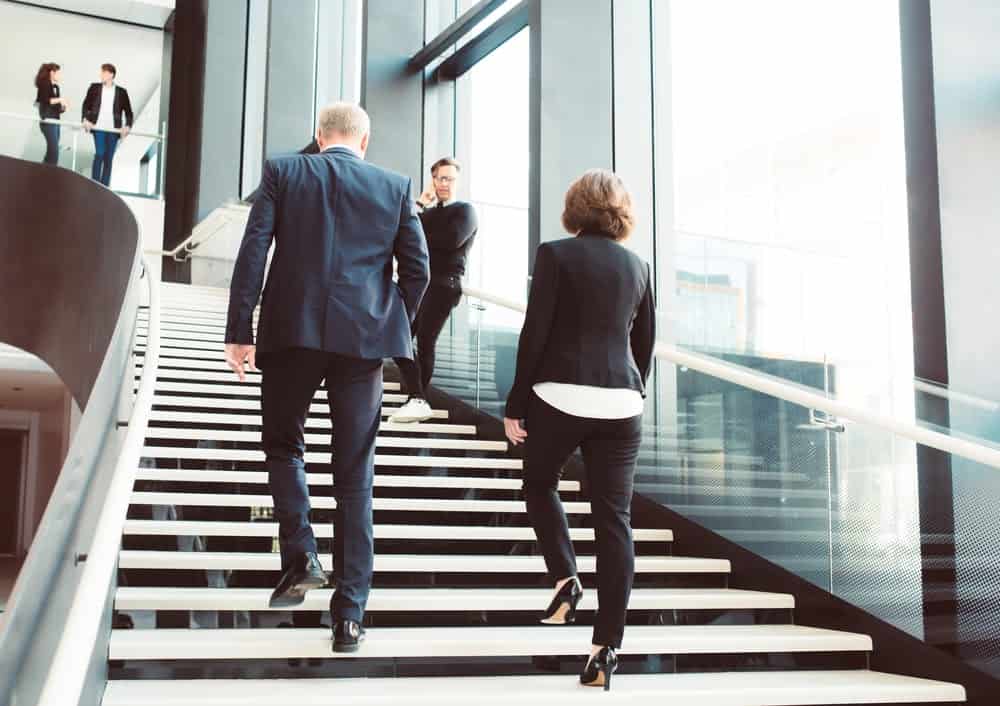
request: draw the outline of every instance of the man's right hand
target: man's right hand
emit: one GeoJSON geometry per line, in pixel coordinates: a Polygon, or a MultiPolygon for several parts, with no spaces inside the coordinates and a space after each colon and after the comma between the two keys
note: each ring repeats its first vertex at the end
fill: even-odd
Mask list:
{"type": "Polygon", "coordinates": [[[93,123],[85,119],[84,121],[83,119],[83,127],[85,132],[90,133],[93,126],[93,123]]]}
{"type": "Polygon", "coordinates": [[[420,195],[417,200],[418,203],[425,208],[432,206],[436,202],[437,198],[433,185],[429,185],[420,195]]]}
{"type": "Polygon", "coordinates": [[[246,372],[244,366],[244,362],[248,363],[250,370],[256,371],[255,360],[256,346],[247,344],[227,343],[225,346],[225,359],[227,364],[238,376],[240,382],[245,382],[246,378],[246,372]]]}

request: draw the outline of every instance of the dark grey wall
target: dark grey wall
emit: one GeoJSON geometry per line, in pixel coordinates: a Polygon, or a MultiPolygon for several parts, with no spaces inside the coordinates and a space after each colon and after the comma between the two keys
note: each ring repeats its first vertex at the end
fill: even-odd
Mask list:
{"type": "Polygon", "coordinates": [[[309,143],[313,135],[316,109],[316,44],[318,13],[317,0],[282,0],[270,4],[266,107],[264,133],[264,153],[266,157],[297,151],[309,143]]]}
{"type": "Polygon", "coordinates": [[[613,78],[612,0],[533,0],[531,28],[532,103],[539,108],[531,111],[532,215],[530,219],[530,243],[534,245],[565,236],[560,223],[565,191],[573,180],[589,168],[614,168],[613,78]]]}
{"type": "Polygon", "coordinates": [[[199,221],[225,202],[240,196],[244,86],[244,77],[246,58],[247,0],[228,0],[224,3],[207,3],[204,87],[202,106],[201,155],[197,217],[199,221]]]}
{"type": "Polygon", "coordinates": [[[406,69],[409,58],[423,46],[424,34],[423,2],[401,2],[397,0],[368,0],[365,5],[362,63],[362,103],[371,117],[372,131],[368,159],[376,164],[411,176],[417,189],[422,169],[423,105],[423,74],[406,69]]]}

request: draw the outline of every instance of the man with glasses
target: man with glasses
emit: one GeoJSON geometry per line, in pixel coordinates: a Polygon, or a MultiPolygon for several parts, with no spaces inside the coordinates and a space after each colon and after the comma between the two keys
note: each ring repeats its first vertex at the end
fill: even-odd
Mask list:
{"type": "Polygon", "coordinates": [[[431,279],[429,287],[419,309],[413,328],[417,343],[415,359],[395,358],[409,398],[403,407],[390,417],[390,423],[411,423],[425,421],[433,416],[425,397],[425,390],[432,378],[437,340],[451,312],[462,297],[461,280],[465,273],[467,256],[476,236],[479,223],[473,205],[456,199],[461,167],[456,160],[446,157],[436,161],[431,168],[432,182],[419,197],[416,202],[421,211],[419,215],[429,246],[431,279]]]}

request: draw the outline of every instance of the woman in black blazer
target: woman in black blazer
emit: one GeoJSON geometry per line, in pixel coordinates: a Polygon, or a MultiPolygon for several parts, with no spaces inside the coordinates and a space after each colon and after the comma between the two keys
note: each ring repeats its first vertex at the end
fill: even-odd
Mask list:
{"type": "MultiPolygon", "coordinates": [[[[67,100],[61,96],[60,85],[61,68],[59,64],[53,63],[43,63],[39,69],[35,77],[36,97],[40,117],[43,121],[47,119],[59,119],[68,106],[67,100]]],[[[56,124],[41,122],[40,129],[46,141],[47,148],[43,163],[57,165],[60,134],[60,126],[56,124]]]]}
{"type": "Polygon", "coordinates": [[[551,577],[556,577],[555,594],[542,623],[562,625],[573,622],[583,590],[576,571],[576,559],[557,487],[564,463],[580,447],[589,482],[599,572],[597,578],[599,609],[595,621],[590,660],[580,678],[584,685],[609,687],[622,639],[634,570],[634,552],[630,521],[634,469],[639,448],[645,384],[651,368],[655,335],[654,299],[649,265],[620,244],[630,235],[634,222],[629,194],[615,173],[593,169],[576,181],[568,190],[562,221],[566,230],[577,237],[546,243],[538,249],[526,316],[519,344],[515,380],[506,404],[505,431],[513,444],[525,443],[524,489],[528,512],[551,577]]]}

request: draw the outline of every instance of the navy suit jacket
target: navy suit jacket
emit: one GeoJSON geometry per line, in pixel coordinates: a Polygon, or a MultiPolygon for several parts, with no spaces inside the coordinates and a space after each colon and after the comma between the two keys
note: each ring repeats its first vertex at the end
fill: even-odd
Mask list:
{"type": "Polygon", "coordinates": [[[318,154],[284,156],[266,160],[257,197],[253,204],[232,277],[225,342],[253,344],[253,312],[261,294],[268,251],[273,238],[275,249],[262,298],[256,344],[262,365],[270,353],[290,348],[309,348],[358,358],[413,357],[411,325],[429,281],[429,260],[426,240],[411,197],[411,179],[370,164],[349,149],[337,147],[318,154]],[[393,281],[393,257],[398,261],[398,283],[393,281]]]}

